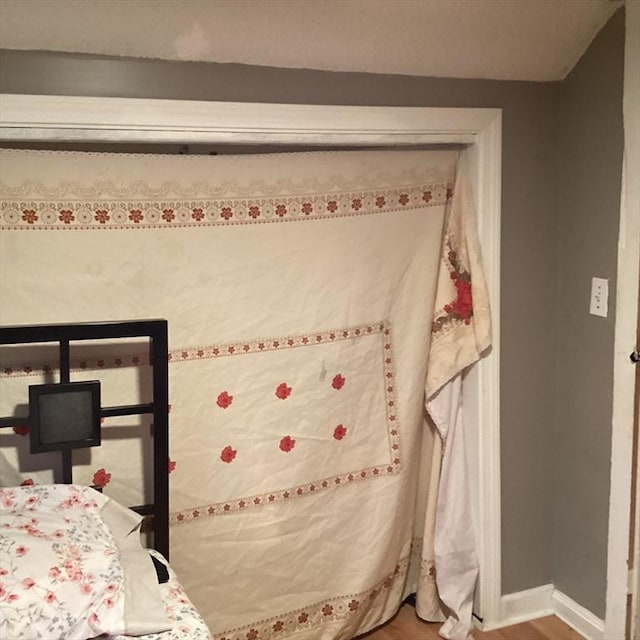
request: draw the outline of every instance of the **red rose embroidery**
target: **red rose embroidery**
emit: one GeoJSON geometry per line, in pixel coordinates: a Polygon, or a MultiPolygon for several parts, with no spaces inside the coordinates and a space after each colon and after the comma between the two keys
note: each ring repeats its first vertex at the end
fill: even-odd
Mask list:
{"type": "Polygon", "coordinates": [[[194,208],[192,211],[192,218],[197,221],[201,221],[204,217],[204,213],[202,208],[194,208]]]}
{"type": "Polygon", "coordinates": [[[226,463],[230,463],[236,458],[237,454],[237,450],[233,449],[230,445],[224,448],[221,452],[220,457],[221,460],[226,463]]]}
{"type": "Polygon", "coordinates": [[[21,436],[25,436],[29,434],[29,427],[27,426],[14,426],[13,429],[14,433],[21,436]]]}
{"type": "Polygon", "coordinates": [[[360,198],[356,198],[352,200],[352,202],[351,206],[353,210],[358,211],[362,206],[362,201],[360,198]]]}
{"type": "Polygon", "coordinates": [[[404,205],[408,204],[409,200],[409,198],[408,194],[404,194],[404,193],[399,196],[399,203],[404,206],[404,205]]]}
{"type": "Polygon", "coordinates": [[[92,481],[92,485],[99,487],[103,487],[110,483],[111,477],[111,473],[106,472],[103,467],[95,472],[92,481]]]}
{"type": "Polygon", "coordinates": [[[309,202],[304,202],[301,207],[301,211],[306,215],[308,215],[313,212],[313,207],[311,203],[309,202]]]}
{"type": "Polygon", "coordinates": [[[431,191],[424,191],[423,194],[422,198],[425,203],[429,203],[432,199],[432,195],[431,191]]]}
{"type": "Polygon", "coordinates": [[[176,467],[176,461],[169,459],[168,462],[168,473],[170,473],[174,471],[176,467]]]}
{"type": "Polygon", "coordinates": [[[338,209],[338,205],[337,201],[333,200],[329,200],[327,204],[327,210],[332,213],[333,213],[338,209]]]}
{"type": "Polygon", "coordinates": [[[231,405],[233,400],[233,396],[229,395],[227,391],[223,391],[218,395],[216,403],[220,408],[225,409],[231,405]]]}
{"type": "Polygon", "coordinates": [[[249,216],[254,219],[255,219],[260,216],[260,208],[257,206],[250,206],[249,209],[249,216]]]}
{"type": "Polygon", "coordinates": [[[341,424],[340,424],[335,427],[334,431],[333,436],[336,440],[342,440],[345,436],[347,432],[347,429],[341,424]]]}
{"type": "Polygon", "coordinates": [[[456,273],[452,273],[451,276],[455,283],[457,296],[455,301],[443,307],[447,313],[452,314],[457,318],[461,319],[469,325],[473,312],[472,289],[470,281],[466,278],[462,277],[456,273]]]}
{"type": "Polygon", "coordinates": [[[279,217],[283,217],[287,214],[287,208],[284,204],[280,204],[276,206],[276,213],[279,217]]]}
{"type": "Polygon", "coordinates": [[[169,223],[171,222],[175,219],[175,215],[172,209],[164,209],[163,212],[162,217],[165,221],[169,223]]]}
{"type": "Polygon", "coordinates": [[[341,374],[337,374],[333,379],[332,382],[332,387],[337,390],[341,390],[344,385],[346,380],[341,374]]]}
{"type": "Polygon", "coordinates": [[[283,452],[290,452],[295,446],[296,441],[289,436],[285,436],[280,440],[279,447],[283,452]]]}
{"type": "Polygon", "coordinates": [[[233,213],[230,207],[222,207],[220,215],[223,219],[228,220],[232,217],[233,213]]]}
{"type": "Polygon", "coordinates": [[[287,382],[282,382],[276,389],[275,394],[278,398],[283,400],[289,397],[293,389],[285,383],[287,382]]]}
{"type": "Polygon", "coordinates": [[[377,197],[376,198],[376,205],[378,208],[382,208],[385,206],[386,202],[386,200],[384,196],[379,196],[377,197]]]}

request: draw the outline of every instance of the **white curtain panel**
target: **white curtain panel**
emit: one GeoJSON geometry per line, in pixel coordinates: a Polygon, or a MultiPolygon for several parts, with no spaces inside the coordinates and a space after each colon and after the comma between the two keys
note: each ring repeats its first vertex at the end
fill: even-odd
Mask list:
{"type": "MultiPolygon", "coordinates": [[[[171,564],[217,640],[347,640],[390,619],[406,593],[418,590],[418,613],[429,620],[451,616],[442,634],[463,639],[469,632],[476,565],[464,472],[459,376],[490,344],[489,315],[470,197],[463,185],[465,170],[456,151],[382,151],[203,157],[5,151],[1,153],[0,321],[5,325],[165,317],[170,327],[171,564]],[[438,429],[425,427],[426,407],[438,429]]],[[[145,484],[146,431],[129,423],[106,420],[104,447],[78,453],[76,478],[87,483],[99,472],[110,476],[104,492],[125,502],[135,501],[145,484]]],[[[101,378],[111,405],[146,393],[145,352],[128,343],[97,352],[90,346],[72,351],[73,379],[101,378]]],[[[44,352],[3,350],[1,414],[24,411],[27,384],[54,376],[44,352]]],[[[39,463],[26,462],[26,439],[11,431],[0,436],[4,483],[52,480],[39,463]]]]}

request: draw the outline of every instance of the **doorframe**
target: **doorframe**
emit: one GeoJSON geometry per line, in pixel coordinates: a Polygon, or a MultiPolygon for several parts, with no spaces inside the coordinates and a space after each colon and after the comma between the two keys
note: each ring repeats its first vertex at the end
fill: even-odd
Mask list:
{"type": "Polygon", "coordinates": [[[619,230],[614,347],[612,438],[606,608],[604,638],[624,638],[627,612],[628,570],[632,464],[632,456],[635,371],[629,360],[635,338],[638,313],[638,288],[640,264],[640,155],[640,39],[640,2],[627,2],[625,6],[625,56],[623,108],[624,114],[624,153],[619,230]]]}
{"type": "Polygon", "coordinates": [[[396,107],[371,107],[243,103],[92,97],[1,94],[0,99],[0,140],[42,142],[195,143],[266,145],[299,144],[319,146],[408,147],[429,144],[464,144],[470,162],[485,273],[493,316],[493,342],[490,353],[475,366],[465,383],[465,414],[477,419],[467,419],[470,443],[476,450],[470,469],[480,572],[476,614],[488,625],[495,626],[500,620],[501,579],[500,426],[500,280],[501,163],[502,125],[500,109],[396,107]]]}

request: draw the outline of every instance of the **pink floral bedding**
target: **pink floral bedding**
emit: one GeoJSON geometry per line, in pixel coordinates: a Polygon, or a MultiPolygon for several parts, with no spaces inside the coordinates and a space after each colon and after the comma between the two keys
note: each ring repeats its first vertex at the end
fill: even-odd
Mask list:
{"type": "MultiPolygon", "coordinates": [[[[72,485],[41,485],[0,489],[0,637],[4,639],[83,640],[90,638],[124,638],[131,628],[125,574],[126,568],[121,561],[121,542],[103,519],[101,512],[111,500],[88,487],[72,485]]],[[[169,582],[163,585],[152,584],[151,589],[157,590],[157,607],[166,614],[162,628],[170,630],[141,636],[150,640],[207,639],[209,635],[206,627],[184,593],[172,570],[169,582]]]]}

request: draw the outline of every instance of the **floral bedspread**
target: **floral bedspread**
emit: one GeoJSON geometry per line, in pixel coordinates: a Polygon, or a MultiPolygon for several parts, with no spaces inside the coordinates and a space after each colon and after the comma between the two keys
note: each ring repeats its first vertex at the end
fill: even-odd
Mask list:
{"type": "Polygon", "coordinates": [[[94,637],[106,632],[124,630],[124,594],[122,565],[116,561],[118,554],[116,542],[100,515],[100,509],[109,499],[88,488],[71,485],[45,485],[40,486],[0,489],[0,638],[81,639],[94,637]]]}
{"type": "MultiPolygon", "coordinates": [[[[167,615],[173,623],[172,629],[162,633],[137,636],[138,640],[210,640],[211,636],[205,622],[192,604],[178,580],[176,574],[168,564],[169,581],[161,585],[161,589],[167,615]]],[[[124,640],[132,636],[108,636],[109,640],[124,640]]],[[[167,564],[161,554],[152,550],[151,553],[162,562],[167,564]]]]}
{"type": "MultiPolygon", "coordinates": [[[[111,499],[87,487],[75,485],[37,485],[0,489],[0,637],[15,640],[84,640],[91,638],[117,640],[132,637],[125,635],[131,611],[125,616],[127,591],[125,576],[126,567],[121,563],[121,542],[102,517],[102,511],[111,499]]],[[[137,637],[147,640],[208,640],[210,636],[206,625],[187,597],[173,570],[169,568],[169,580],[158,589],[158,607],[163,608],[172,626],[169,630],[137,637]]],[[[161,554],[151,551],[162,563],[167,564],[161,554]]]]}

